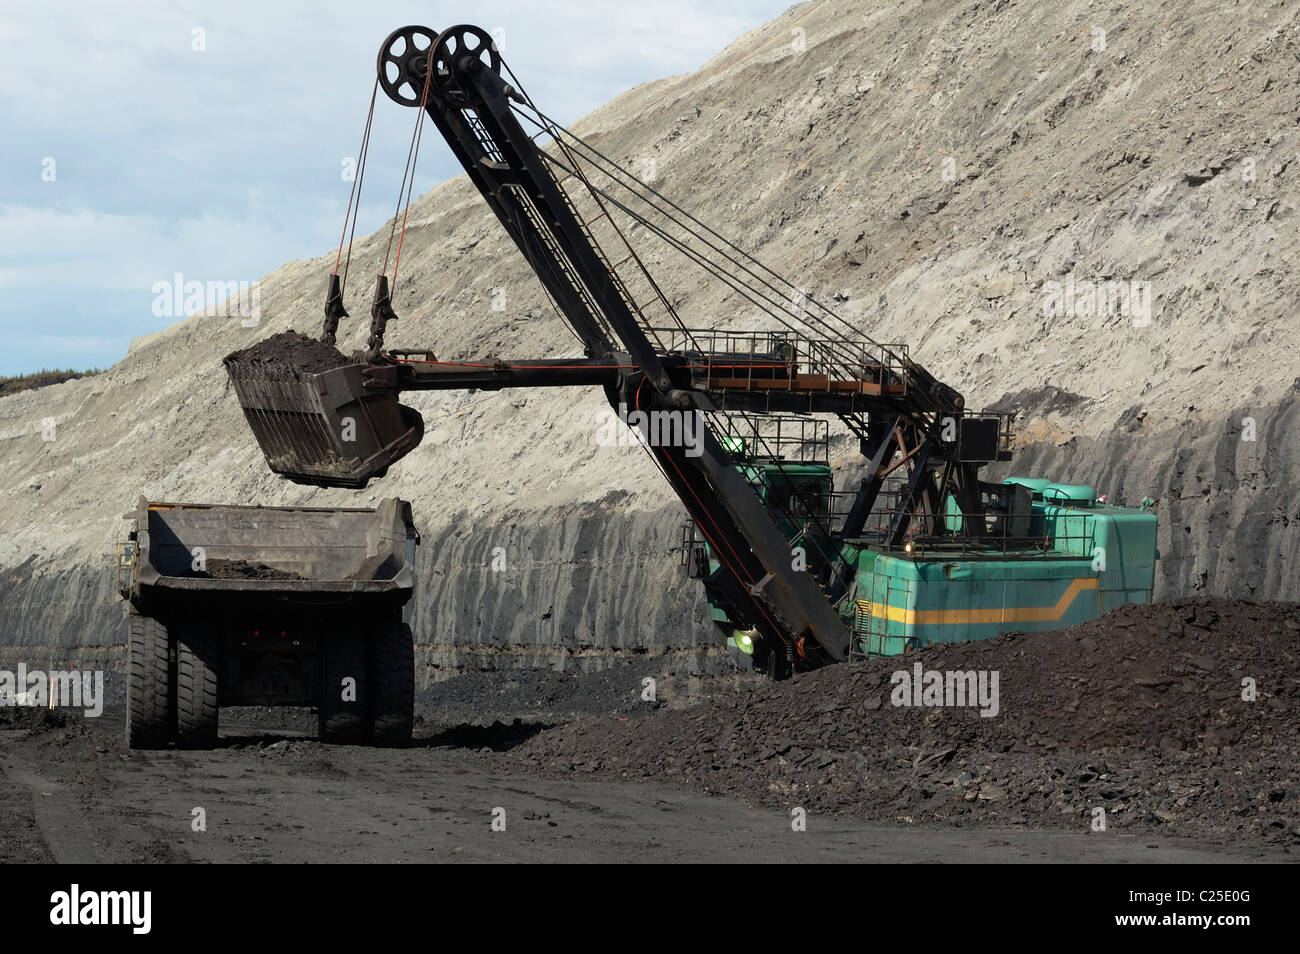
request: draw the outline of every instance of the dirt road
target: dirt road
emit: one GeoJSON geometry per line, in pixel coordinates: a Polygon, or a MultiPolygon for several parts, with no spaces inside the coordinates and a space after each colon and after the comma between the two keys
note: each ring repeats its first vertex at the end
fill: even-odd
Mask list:
{"type": "Polygon", "coordinates": [[[841,816],[808,814],[806,831],[795,832],[786,813],[690,791],[669,783],[542,779],[522,771],[504,747],[533,730],[471,729],[425,734],[407,751],[323,746],[308,737],[310,715],[294,713],[276,730],[226,720],[221,748],[210,752],[129,753],[122,742],[120,707],[111,707],[97,720],[72,719],[65,727],[0,732],[0,862],[516,862],[684,861],[1043,862],[1088,861],[1143,862],[1281,861],[1292,857],[1282,848],[1116,834],[864,824],[841,816]],[[493,831],[494,808],[504,810],[505,831],[493,831]],[[203,809],[207,831],[194,831],[195,809],[203,809]]]}

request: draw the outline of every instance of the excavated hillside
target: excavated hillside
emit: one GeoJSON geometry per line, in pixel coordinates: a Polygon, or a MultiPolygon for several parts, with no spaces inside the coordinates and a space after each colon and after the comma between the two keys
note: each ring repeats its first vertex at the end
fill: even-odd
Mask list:
{"type": "MultiPolygon", "coordinates": [[[[1298,600],[1300,428],[1296,426],[1298,287],[1295,276],[1300,102],[1296,3],[903,2],[890,5],[823,0],[802,4],[730,45],[695,73],[637,86],[575,124],[575,131],[719,229],[878,340],[905,342],[928,368],[979,405],[1021,410],[1018,473],[1087,483],[1123,502],[1155,498],[1161,526],[1159,597],[1208,593],[1298,600]]],[[[533,665],[599,667],[612,656],[650,649],[701,665],[712,644],[696,587],[682,580],[672,549],[683,514],[640,449],[597,446],[603,396],[570,391],[411,395],[428,431],[417,450],[363,493],[302,488],[269,475],[221,370],[221,357],[276,331],[317,331],[331,256],[290,263],[261,280],[259,324],[204,313],[134,343],[128,355],[106,373],[0,399],[0,609],[10,653],[111,657],[124,625],[113,593],[113,545],[136,498],[349,506],[396,494],[411,499],[424,536],[416,625],[425,663],[437,667],[533,665]],[[493,547],[506,548],[508,571],[488,572],[493,547]]],[[[550,310],[539,285],[469,182],[459,176],[418,199],[411,211],[388,345],[434,348],[443,359],[576,355],[576,344],[550,310]]],[[[744,328],[753,310],[670,257],[648,254],[683,319],[694,326],[744,328]]],[[[388,228],[357,243],[353,276],[378,272],[388,228]]],[[[352,319],[340,331],[344,351],[363,345],[366,320],[352,319]]],[[[371,290],[358,280],[348,294],[354,314],[364,315],[371,290]]]]}

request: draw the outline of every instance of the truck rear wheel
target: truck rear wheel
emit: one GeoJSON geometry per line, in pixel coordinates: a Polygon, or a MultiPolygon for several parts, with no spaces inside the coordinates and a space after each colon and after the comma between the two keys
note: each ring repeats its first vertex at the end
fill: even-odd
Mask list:
{"type": "Polygon", "coordinates": [[[166,747],[173,737],[170,701],[170,643],[167,627],[152,617],[132,613],[129,617],[127,707],[127,744],[131,749],[157,749],[166,747]]]}
{"type": "Polygon", "coordinates": [[[413,639],[410,628],[399,616],[371,639],[374,707],[374,714],[371,739],[375,746],[394,747],[409,745],[412,736],[414,701],[414,662],[413,639]]]}
{"type": "Polygon", "coordinates": [[[210,748],[216,745],[218,734],[218,648],[216,642],[204,633],[187,628],[180,631],[177,640],[177,731],[176,736],[178,745],[187,748],[210,748]]]}
{"type": "Polygon", "coordinates": [[[367,725],[366,713],[368,688],[365,641],[363,637],[347,633],[335,633],[322,636],[322,682],[320,703],[318,713],[320,741],[331,744],[359,744],[365,741],[367,725]]]}

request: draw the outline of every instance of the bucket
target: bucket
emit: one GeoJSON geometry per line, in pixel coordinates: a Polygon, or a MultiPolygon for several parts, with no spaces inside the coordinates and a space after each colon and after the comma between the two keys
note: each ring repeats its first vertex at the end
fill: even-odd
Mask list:
{"type": "Polygon", "coordinates": [[[363,376],[369,365],[358,361],[314,372],[279,364],[245,360],[237,353],[226,357],[224,364],[246,418],[271,470],[297,483],[329,487],[364,488],[370,479],[384,476],[389,466],[418,446],[423,436],[423,420],[417,411],[399,403],[397,389],[364,387],[363,376]]]}

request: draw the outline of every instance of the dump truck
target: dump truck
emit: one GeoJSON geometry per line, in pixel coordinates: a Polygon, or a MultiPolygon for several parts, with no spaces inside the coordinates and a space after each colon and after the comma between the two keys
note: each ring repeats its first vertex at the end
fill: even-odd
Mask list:
{"type": "MultiPolygon", "coordinates": [[[[395,30],[379,48],[376,84],[393,103],[415,110],[411,182],[424,121],[432,123],[537,277],[556,313],[576,338],[582,354],[556,357],[437,356],[437,348],[385,348],[386,326],[398,317],[394,302],[406,216],[394,216],[382,270],[375,278],[368,346],[346,357],[333,347],[345,307],[351,248],[346,221],[360,203],[364,147],[333,271],[327,279],[320,339],[280,340],[235,352],[224,360],[234,391],[271,470],[299,483],[360,489],[419,444],[424,432],[418,412],[398,402],[404,391],[597,386],[645,449],[691,518],[683,559],[703,581],[715,621],[755,664],[777,678],[858,655],[890,655],[939,641],[985,638],[1004,630],[1050,627],[1094,617],[1120,603],[1150,600],[1157,556],[1154,513],[1097,501],[1092,489],[1066,479],[987,480],[982,470],[1013,458],[1012,414],[968,408],[964,395],[913,359],[906,345],[871,338],[872,314],[848,316],[773,270],[601,150],[603,145],[556,124],[527,94],[486,29],[463,23],[440,31],[416,24],[395,30]],[[649,267],[670,258],[693,277],[723,285],[715,299],[669,289],[649,267]],[[830,473],[826,425],[860,451],[839,491],[830,473]],[[682,302],[716,300],[721,307],[687,323],[682,302]]],[[[362,141],[367,144],[377,98],[372,95],[362,141]]]]}
{"type": "Polygon", "coordinates": [[[240,506],[150,501],[142,497],[135,510],[124,515],[131,529],[118,548],[118,588],[128,607],[127,739],[131,748],[209,748],[217,742],[219,709],[224,706],[315,706],[321,741],[398,747],[410,741],[413,717],[414,667],[412,633],[403,613],[412,597],[415,551],[419,538],[407,501],[385,498],[374,509],[240,506]]]}

